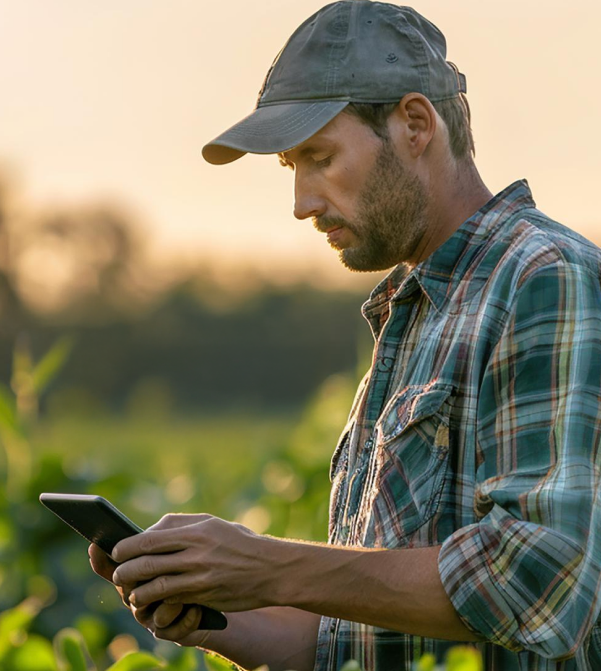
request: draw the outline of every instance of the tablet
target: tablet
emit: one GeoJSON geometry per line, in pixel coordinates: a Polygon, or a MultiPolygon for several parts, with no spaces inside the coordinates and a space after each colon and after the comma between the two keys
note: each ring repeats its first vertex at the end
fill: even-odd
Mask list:
{"type": "Polygon", "coordinates": [[[42,493],[39,498],[41,503],[77,532],[90,542],[96,544],[109,555],[119,541],[143,531],[143,529],[134,523],[102,496],[52,493],[42,493]]]}
{"type": "MultiPolygon", "coordinates": [[[[52,493],[42,493],[39,498],[40,502],[89,542],[97,544],[103,551],[110,555],[114,547],[119,541],[143,531],[144,530],[133,522],[107,500],[101,496],[76,494],[52,493]]],[[[224,629],[227,625],[227,619],[221,612],[202,606],[203,611],[202,620],[202,629],[224,629]]]]}

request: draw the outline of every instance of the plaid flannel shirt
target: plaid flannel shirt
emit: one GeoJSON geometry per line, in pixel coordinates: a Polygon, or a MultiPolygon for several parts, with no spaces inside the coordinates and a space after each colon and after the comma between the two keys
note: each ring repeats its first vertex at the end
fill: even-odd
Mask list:
{"type": "MultiPolygon", "coordinates": [[[[439,569],[444,588],[466,627],[479,634],[486,671],[601,671],[601,500],[601,250],[578,234],[538,212],[525,179],[506,188],[463,224],[432,255],[409,272],[399,265],[374,291],[362,308],[376,338],[372,366],[359,388],[348,421],[332,459],[329,543],[349,546],[403,548],[441,545],[439,569]]],[[[362,624],[322,617],[314,671],[335,671],[348,659],[356,659],[366,671],[406,671],[424,652],[434,653],[441,664],[452,642],[408,635],[362,624]]]]}

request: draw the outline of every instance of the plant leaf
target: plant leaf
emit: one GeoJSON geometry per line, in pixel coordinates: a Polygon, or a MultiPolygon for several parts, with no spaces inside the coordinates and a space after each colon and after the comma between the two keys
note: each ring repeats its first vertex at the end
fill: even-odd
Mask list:
{"type": "Polygon", "coordinates": [[[199,670],[198,657],[199,652],[195,648],[187,647],[179,648],[180,653],[175,656],[170,656],[168,659],[168,665],[167,667],[168,671],[195,671],[199,670]]]}
{"type": "Polygon", "coordinates": [[[25,599],[21,604],[0,614],[0,662],[4,659],[13,646],[13,642],[15,635],[26,633],[31,623],[40,610],[37,599],[25,599]]]}
{"type": "Polygon", "coordinates": [[[34,367],[32,373],[33,387],[38,394],[43,391],[63,367],[73,348],[74,342],[74,338],[70,336],[64,336],[59,339],[34,367]]]}
{"type": "Polygon", "coordinates": [[[165,662],[149,653],[136,651],[127,653],[114,664],[106,671],[153,671],[157,669],[165,669],[165,662]]]}
{"type": "Polygon", "coordinates": [[[425,653],[415,664],[415,671],[434,671],[436,667],[436,656],[430,653],[425,653]]]}
{"type": "Polygon", "coordinates": [[[340,671],[362,671],[362,670],[359,664],[356,660],[348,660],[343,666],[340,671]]]}
{"type": "Polygon", "coordinates": [[[6,668],[12,671],[57,671],[58,667],[51,642],[39,635],[33,634],[29,634],[24,644],[12,650],[6,662],[6,668]]]}
{"type": "Polygon", "coordinates": [[[9,429],[16,432],[19,432],[19,428],[16,409],[16,405],[14,397],[8,388],[4,384],[0,384],[0,427],[4,429],[9,429]]]}
{"type": "Polygon", "coordinates": [[[236,667],[221,656],[206,653],[204,660],[207,667],[210,671],[232,671],[232,669],[236,669],[236,667]]]}
{"type": "Polygon", "coordinates": [[[80,632],[71,628],[65,628],[58,632],[54,638],[54,647],[60,671],[87,671],[87,661],[86,663],[87,650],[82,636],[80,632]]]}
{"type": "Polygon", "coordinates": [[[473,647],[465,645],[463,646],[456,646],[450,649],[447,653],[445,662],[447,671],[483,671],[483,666],[482,657],[479,651],[473,647]]]}

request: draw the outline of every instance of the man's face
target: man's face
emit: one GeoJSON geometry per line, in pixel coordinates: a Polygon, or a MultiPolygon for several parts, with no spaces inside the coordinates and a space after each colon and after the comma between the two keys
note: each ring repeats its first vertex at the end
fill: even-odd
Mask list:
{"type": "Polygon", "coordinates": [[[410,262],[425,232],[427,199],[425,190],[420,180],[405,167],[389,141],[378,138],[370,128],[351,115],[342,113],[309,140],[280,157],[295,170],[295,215],[300,219],[311,217],[317,230],[328,233],[328,243],[339,252],[342,263],[353,271],[371,271],[387,269],[402,262],[410,262]]]}

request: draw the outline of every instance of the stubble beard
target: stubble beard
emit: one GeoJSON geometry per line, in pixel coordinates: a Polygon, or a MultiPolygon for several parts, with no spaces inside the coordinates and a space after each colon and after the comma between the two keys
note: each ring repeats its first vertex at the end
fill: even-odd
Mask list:
{"type": "Polygon", "coordinates": [[[427,229],[427,194],[418,177],[409,173],[391,147],[389,142],[384,141],[360,197],[357,218],[352,221],[340,220],[338,225],[345,225],[357,239],[355,245],[339,250],[340,261],[351,271],[362,272],[385,270],[402,263],[410,263],[427,229]]]}

